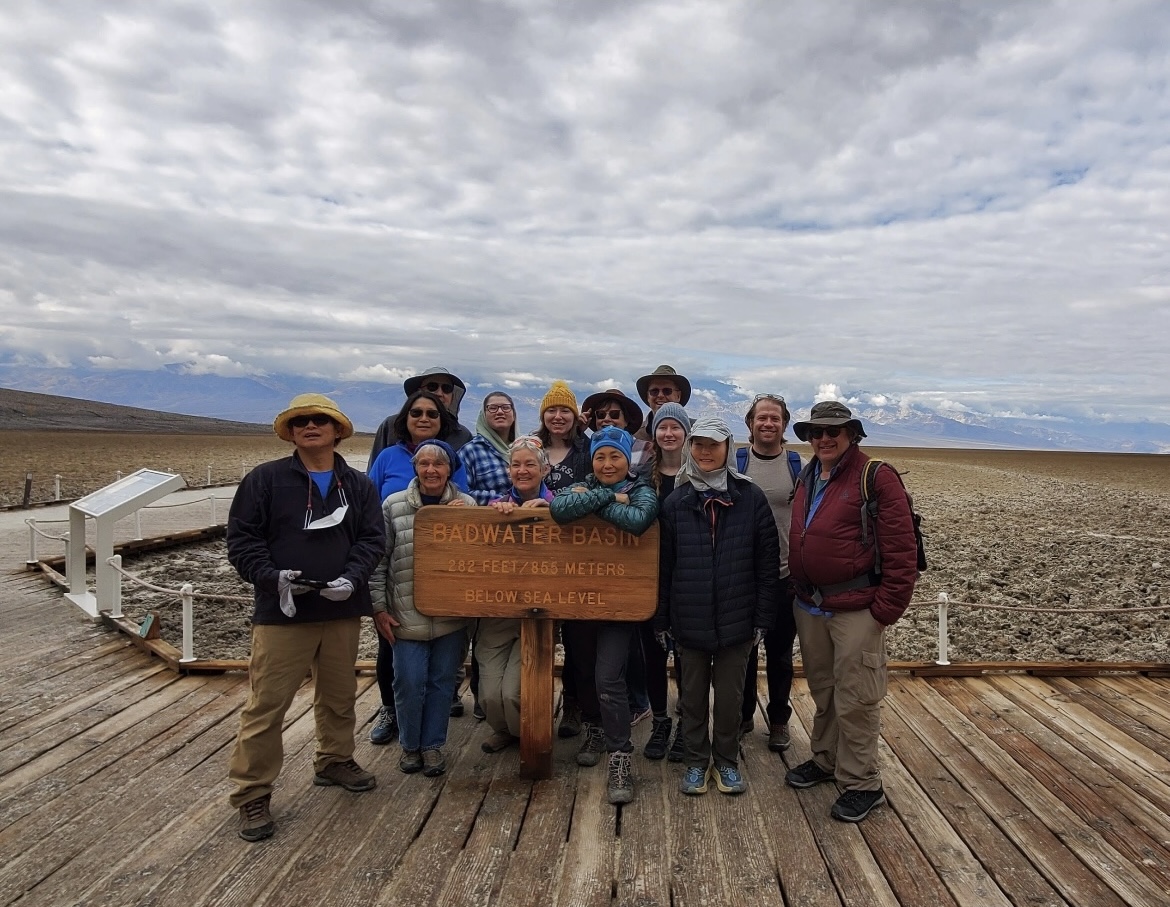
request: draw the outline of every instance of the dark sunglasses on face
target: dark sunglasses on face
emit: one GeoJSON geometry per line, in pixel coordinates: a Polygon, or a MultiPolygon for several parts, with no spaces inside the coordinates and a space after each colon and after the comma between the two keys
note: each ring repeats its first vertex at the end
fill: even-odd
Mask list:
{"type": "Polygon", "coordinates": [[[432,409],[412,408],[409,412],[409,416],[416,419],[424,417],[424,416],[429,419],[437,419],[441,416],[438,410],[432,409]]]}
{"type": "Polygon", "coordinates": [[[647,395],[650,397],[656,397],[660,396],[669,397],[674,395],[676,388],[672,386],[660,387],[652,386],[648,388],[647,395]]]}
{"type": "Polygon", "coordinates": [[[616,420],[622,418],[624,412],[619,408],[613,408],[615,409],[597,410],[594,415],[594,419],[599,419],[608,418],[616,420]]]}
{"type": "Polygon", "coordinates": [[[813,440],[819,440],[823,435],[827,435],[831,439],[835,439],[839,437],[843,430],[842,426],[836,426],[832,427],[817,427],[809,428],[807,432],[808,437],[813,440]]]}
{"type": "Polygon", "coordinates": [[[454,389],[454,383],[429,382],[423,386],[423,389],[433,393],[440,392],[447,394],[453,393],[454,389]]]}
{"type": "Polygon", "coordinates": [[[309,415],[303,415],[290,418],[288,423],[291,428],[302,429],[311,424],[318,427],[323,427],[329,424],[333,421],[330,416],[323,414],[313,414],[309,415]]]}

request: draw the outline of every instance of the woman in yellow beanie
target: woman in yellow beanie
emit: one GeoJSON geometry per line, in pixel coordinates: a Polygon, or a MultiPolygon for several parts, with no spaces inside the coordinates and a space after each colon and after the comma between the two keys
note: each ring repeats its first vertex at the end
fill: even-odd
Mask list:
{"type": "Polygon", "coordinates": [[[540,404],[540,425],[534,433],[541,441],[552,469],[546,481],[547,487],[555,493],[583,481],[590,471],[590,461],[587,441],[583,434],[579,416],[580,412],[575,396],[564,381],[557,380],[553,382],[540,404]]]}

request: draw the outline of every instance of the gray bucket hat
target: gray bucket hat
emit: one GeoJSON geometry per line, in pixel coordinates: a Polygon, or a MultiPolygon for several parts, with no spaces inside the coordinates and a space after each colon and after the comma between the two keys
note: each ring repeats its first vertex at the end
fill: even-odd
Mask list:
{"type": "Polygon", "coordinates": [[[793,431],[801,441],[808,441],[807,434],[809,428],[817,426],[831,427],[852,425],[856,434],[859,438],[865,438],[866,434],[860,421],[852,415],[851,411],[843,404],[837,401],[826,401],[813,405],[809,420],[797,422],[793,425],[793,431]]]}

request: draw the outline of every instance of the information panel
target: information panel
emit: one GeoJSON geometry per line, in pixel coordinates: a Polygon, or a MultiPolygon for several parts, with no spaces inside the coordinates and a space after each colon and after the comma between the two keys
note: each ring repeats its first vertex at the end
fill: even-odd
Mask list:
{"type": "Polygon", "coordinates": [[[414,528],[414,599],[419,611],[430,616],[523,617],[568,619],[645,620],[652,616],[657,606],[659,535],[656,521],[641,537],[624,532],[594,516],[562,525],[555,522],[547,510],[517,510],[506,516],[488,507],[426,506],[416,514],[414,528]]]}

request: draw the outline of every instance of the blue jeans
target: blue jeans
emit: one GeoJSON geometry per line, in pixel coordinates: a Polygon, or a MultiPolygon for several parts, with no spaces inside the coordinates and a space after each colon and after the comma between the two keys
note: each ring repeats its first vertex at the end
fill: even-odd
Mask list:
{"type": "Polygon", "coordinates": [[[399,739],[404,750],[415,751],[440,748],[446,741],[448,723],[458,668],[462,661],[467,645],[466,633],[462,630],[428,641],[398,639],[393,646],[394,670],[394,697],[399,726],[399,739]]]}

